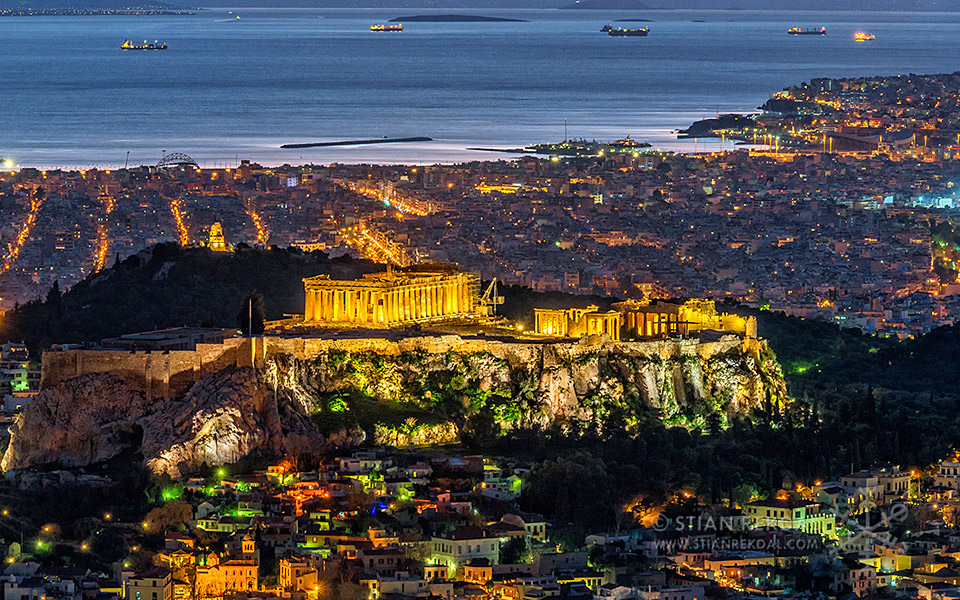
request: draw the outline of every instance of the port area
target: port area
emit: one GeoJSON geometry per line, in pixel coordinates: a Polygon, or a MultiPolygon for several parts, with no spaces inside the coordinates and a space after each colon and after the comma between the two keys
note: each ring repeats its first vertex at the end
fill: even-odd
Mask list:
{"type": "Polygon", "coordinates": [[[603,156],[605,154],[612,154],[635,153],[641,150],[651,148],[649,143],[635,141],[628,136],[624,139],[606,143],[594,141],[580,140],[568,140],[558,143],[536,144],[521,148],[502,148],[470,147],[466,150],[515,154],[579,157],[603,156]]]}

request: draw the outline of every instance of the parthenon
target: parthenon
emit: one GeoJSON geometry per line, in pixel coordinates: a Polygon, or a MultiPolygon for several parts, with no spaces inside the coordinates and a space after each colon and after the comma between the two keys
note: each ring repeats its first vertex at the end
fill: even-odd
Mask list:
{"type": "Polygon", "coordinates": [[[368,326],[389,326],[441,320],[474,315],[474,300],[479,283],[475,275],[460,273],[451,268],[439,265],[364,275],[360,280],[331,280],[327,274],[303,279],[306,297],[304,324],[354,324],[368,326]]]}

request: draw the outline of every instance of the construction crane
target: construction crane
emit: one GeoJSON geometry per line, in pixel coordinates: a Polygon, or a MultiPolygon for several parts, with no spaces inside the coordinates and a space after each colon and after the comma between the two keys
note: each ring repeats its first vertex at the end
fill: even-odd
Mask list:
{"type": "Polygon", "coordinates": [[[504,298],[498,295],[497,279],[494,277],[490,284],[485,291],[480,297],[478,301],[477,312],[480,316],[492,317],[496,316],[496,306],[504,304],[504,298]]]}

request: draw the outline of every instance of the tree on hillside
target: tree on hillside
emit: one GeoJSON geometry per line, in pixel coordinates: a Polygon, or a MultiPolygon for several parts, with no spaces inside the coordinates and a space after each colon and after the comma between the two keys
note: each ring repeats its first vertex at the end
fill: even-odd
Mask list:
{"type": "Polygon", "coordinates": [[[46,297],[47,306],[51,314],[58,316],[60,315],[62,294],[60,290],[58,281],[55,280],[46,297]]]}
{"type": "Polygon", "coordinates": [[[161,506],[152,509],[146,516],[144,520],[144,531],[149,533],[162,535],[165,531],[178,530],[183,528],[193,517],[192,507],[188,503],[181,500],[177,500],[161,506]]]}
{"type": "Polygon", "coordinates": [[[265,314],[262,295],[254,292],[245,299],[237,316],[237,322],[238,326],[244,335],[255,335],[262,334],[265,329],[265,314]]]}

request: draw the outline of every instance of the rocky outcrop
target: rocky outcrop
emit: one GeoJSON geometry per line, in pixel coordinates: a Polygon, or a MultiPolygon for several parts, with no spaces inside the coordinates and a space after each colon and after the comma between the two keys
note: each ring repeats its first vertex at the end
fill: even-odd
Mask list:
{"type": "Polygon", "coordinates": [[[85,466],[110,459],[129,449],[141,453],[152,471],[177,476],[204,463],[213,465],[231,462],[255,452],[276,453],[282,448],[283,433],[276,405],[268,388],[255,369],[230,369],[202,378],[181,399],[146,401],[142,392],[132,388],[129,382],[110,374],[91,374],[69,380],[54,388],[41,392],[20,416],[11,428],[11,442],[2,460],[3,471],[48,465],[70,467],[85,466]]]}
{"type": "Polygon", "coordinates": [[[68,467],[83,466],[112,458],[122,451],[139,445],[141,432],[137,422],[146,412],[148,406],[142,393],[131,388],[119,377],[108,374],[95,374],[78,377],[52,389],[42,391],[18,417],[10,428],[11,440],[0,464],[5,472],[23,467],[53,464],[68,467]]]}
{"type": "Polygon", "coordinates": [[[281,448],[283,435],[276,404],[272,399],[270,391],[254,369],[244,368],[224,372],[199,380],[182,399],[162,402],[139,421],[144,431],[142,450],[151,471],[177,476],[202,464],[215,465],[233,462],[254,452],[277,453],[281,448]]]}
{"type": "Polygon", "coordinates": [[[435,424],[418,424],[412,421],[405,423],[398,427],[391,427],[381,424],[376,425],[374,435],[374,443],[378,445],[401,447],[413,445],[436,445],[449,444],[458,441],[459,432],[457,426],[451,422],[447,422],[435,424]]]}
{"type": "Polygon", "coordinates": [[[450,338],[408,338],[399,342],[368,340],[324,343],[310,350],[302,339],[262,347],[255,367],[228,365],[212,373],[200,373],[179,397],[146,399],[155,383],[105,372],[86,374],[66,380],[40,393],[11,427],[11,442],[0,464],[5,472],[40,466],[78,467],[107,460],[127,451],[139,452],[152,471],[178,476],[201,466],[229,463],[251,454],[272,454],[355,445],[371,438],[377,444],[408,445],[451,443],[469,423],[495,423],[501,430],[577,422],[628,427],[656,417],[669,424],[697,428],[720,425],[755,408],[786,402],[786,386],[775,358],[762,341],[729,336],[708,344],[695,341],[612,342],[606,337],[590,337],[574,342],[542,343],[510,343],[450,338]]]}
{"type": "MultiPolygon", "coordinates": [[[[311,411],[335,410],[317,399],[354,389],[387,405],[416,406],[430,413],[442,407],[461,406],[463,414],[491,411],[503,427],[543,426],[572,420],[598,422],[612,414],[633,417],[651,411],[669,423],[697,427],[704,426],[708,417],[718,417],[722,423],[771,402],[780,403],[787,399],[785,382],[774,357],[760,340],[727,336],[715,342],[702,343],[695,340],[619,343],[597,335],[568,343],[473,345],[467,353],[409,344],[390,355],[374,351],[345,352],[333,347],[308,360],[290,356],[275,358],[282,366],[267,368],[285,375],[276,378],[277,387],[307,398],[311,411]]],[[[393,423],[390,430],[402,431],[401,423],[393,423]]]]}

